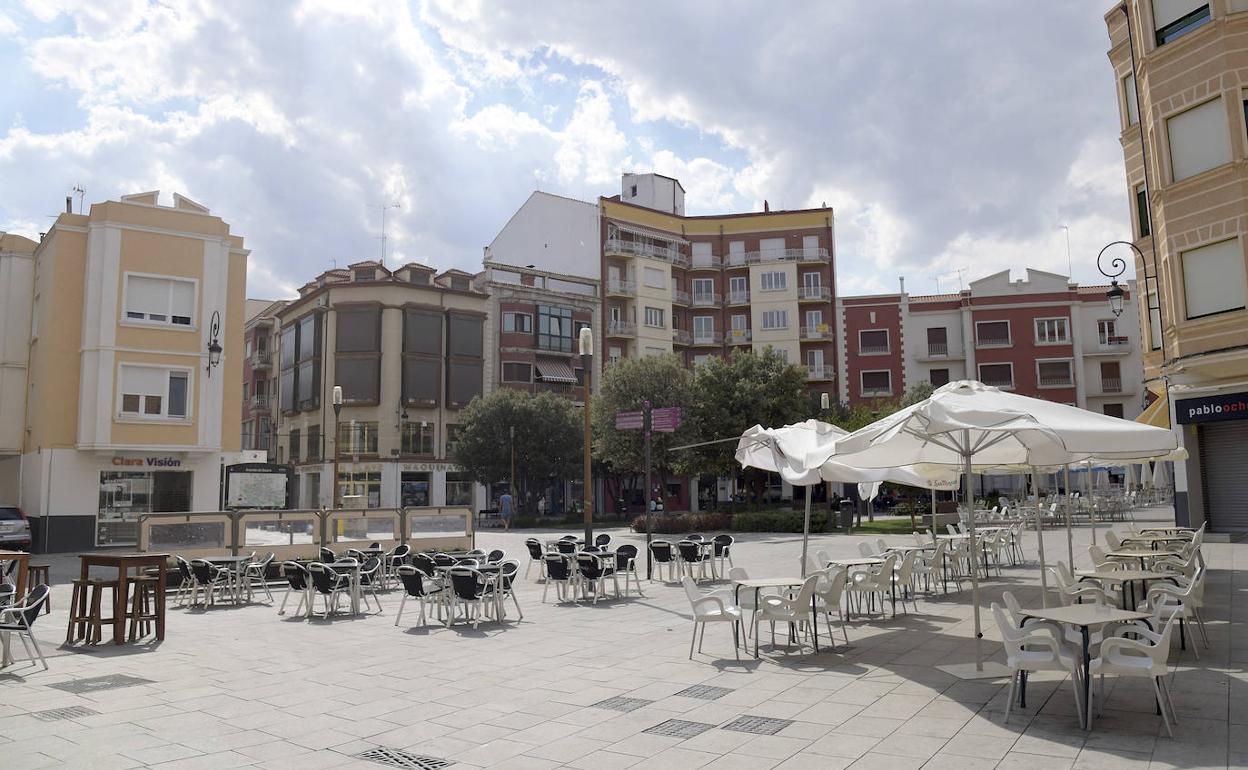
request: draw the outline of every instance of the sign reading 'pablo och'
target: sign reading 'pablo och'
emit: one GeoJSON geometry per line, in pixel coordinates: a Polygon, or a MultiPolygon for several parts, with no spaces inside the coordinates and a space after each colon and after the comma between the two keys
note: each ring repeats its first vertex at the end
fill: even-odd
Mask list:
{"type": "Polygon", "coordinates": [[[156,457],[134,458],[115,456],[110,463],[114,466],[135,467],[166,468],[178,468],[182,466],[182,459],[171,457],[156,457]]]}
{"type": "Polygon", "coordinates": [[[1230,394],[1175,400],[1175,413],[1177,421],[1182,424],[1189,424],[1233,420],[1248,419],[1248,393],[1230,394]]]}

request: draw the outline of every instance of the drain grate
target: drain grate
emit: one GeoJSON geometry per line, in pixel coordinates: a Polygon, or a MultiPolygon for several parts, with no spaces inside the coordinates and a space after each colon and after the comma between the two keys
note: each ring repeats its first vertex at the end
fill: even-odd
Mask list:
{"type": "Polygon", "coordinates": [[[724,696],[734,691],[733,689],[706,685],[695,685],[676,693],[674,695],[692,698],[708,700],[715,700],[724,696]]]}
{"type": "Polygon", "coordinates": [[[92,709],[81,706],[74,706],[56,709],[53,709],[29,713],[33,718],[46,722],[73,719],[96,715],[100,713],[92,709]]]}
{"type": "Polygon", "coordinates": [[[86,694],[113,689],[152,683],[152,680],[121,674],[73,680],[49,685],[54,688],[76,694],[86,694]]]}
{"type": "Polygon", "coordinates": [[[620,697],[616,696],[591,705],[592,708],[597,708],[625,712],[631,712],[651,704],[655,701],[637,698],[620,697]]]}
{"type": "Polygon", "coordinates": [[[721,729],[761,735],[774,735],[795,722],[792,720],[744,715],[737,718],[724,725],[721,729]]]}
{"type": "Polygon", "coordinates": [[[675,719],[671,719],[643,731],[644,733],[683,738],[693,738],[715,727],[715,725],[697,722],[675,719]]]}
{"type": "Polygon", "coordinates": [[[419,755],[400,750],[382,747],[378,747],[355,755],[355,758],[412,770],[436,770],[454,765],[452,761],[431,757],[419,755]]]}

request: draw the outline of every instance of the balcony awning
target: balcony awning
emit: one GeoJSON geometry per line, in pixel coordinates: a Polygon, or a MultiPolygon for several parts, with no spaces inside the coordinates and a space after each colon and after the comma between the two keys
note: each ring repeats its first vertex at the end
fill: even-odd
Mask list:
{"type": "Polygon", "coordinates": [[[619,222],[612,220],[609,222],[616,227],[622,232],[626,232],[641,237],[650,238],[683,245],[687,245],[688,241],[677,235],[658,230],[651,229],[636,225],[619,222]]]}
{"type": "Polygon", "coordinates": [[[556,359],[544,359],[538,358],[535,363],[542,382],[565,383],[575,384],[577,380],[574,372],[567,361],[556,359]]]}
{"type": "Polygon", "coordinates": [[[1158,398],[1151,404],[1140,414],[1135,419],[1136,422],[1155,427],[1170,429],[1170,415],[1168,399],[1163,396],[1158,398]]]}

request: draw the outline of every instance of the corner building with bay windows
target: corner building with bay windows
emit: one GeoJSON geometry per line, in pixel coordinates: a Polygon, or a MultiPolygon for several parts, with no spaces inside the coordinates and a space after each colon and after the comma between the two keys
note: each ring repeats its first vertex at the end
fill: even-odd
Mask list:
{"type": "Polygon", "coordinates": [[[0,503],[18,505],[31,520],[34,550],[52,552],[136,544],[141,513],[218,510],[221,466],[237,457],[247,256],[242,239],[205,207],[175,193],[172,206],[161,205],[156,191],[90,205],[89,213],[62,212],[37,242],[26,241],[23,255],[7,239],[0,246],[0,278],[6,279],[0,305],[4,363],[0,399],[0,503]]]}
{"type": "Polygon", "coordinates": [[[473,275],[455,269],[441,273],[419,263],[390,270],[373,260],[323,272],[275,314],[280,333],[276,355],[278,417],[275,460],[296,466],[295,508],[314,508],[334,505],[333,467],[338,452],[340,506],[346,509],[443,506],[487,507],[486,492],[448,459],[454,447],[459,411],[483,391],[484,335],[488,295],[473,287],[473,275]],[[344,391],[340,418],[336,421],[331,396],[336,385],[344,391]]]}

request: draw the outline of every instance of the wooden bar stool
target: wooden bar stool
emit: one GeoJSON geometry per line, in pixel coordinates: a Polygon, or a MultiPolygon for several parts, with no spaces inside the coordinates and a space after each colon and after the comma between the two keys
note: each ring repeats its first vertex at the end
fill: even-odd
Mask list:
{"type": "MultiPolygon", "coordinates": [[[[27,568],[27,585],[32,587],[42,584],[50,585],[50,566],[30,564],[27,568]]],[[[50,592],[49,598],[44,605],[44,610],[45,614],[50,614],[50,592]]]]}
{"type": "Polygon", "coordinates": [[[131,596],[129,616],[129,629],[128,638],[130,642],[152,633],[154,624],[158,618],[158,614],[156,610],[156,599],[158,578],[151,576],[132,577],[128,582],[134,587],[131,596]]]}
{"type": "Polygon", "coordinates": [[[73,590],[66,639],[66,643],[84,640],[91,645],[101,641],[103,624],[113,622],[115,618],[102,616],[104,589],[111,589],[114,601],[108,605],[114,608],[119,581],[93,578],[79,579],[72,580],[73,590]]]}

